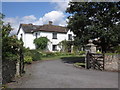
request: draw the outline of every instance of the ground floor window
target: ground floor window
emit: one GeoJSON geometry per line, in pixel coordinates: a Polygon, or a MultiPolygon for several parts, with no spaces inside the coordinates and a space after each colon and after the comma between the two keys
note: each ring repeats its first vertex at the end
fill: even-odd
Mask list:
{"type": "Polygon", "coordinates": [[[57,51],[57,45],[53,45],[52,48],[53,51],[57,51]]]}
{"type": "Polygon", "coordinates": [[[68,40],[72,40],[72,34],[68,34],[68,40]]]}

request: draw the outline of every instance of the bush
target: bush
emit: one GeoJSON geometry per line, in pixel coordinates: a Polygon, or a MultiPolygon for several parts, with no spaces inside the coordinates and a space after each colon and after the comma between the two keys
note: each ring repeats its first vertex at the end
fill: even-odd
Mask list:
{"type": "Polygon", "coordinates": [[[47,37],[39,37],[41,38],[37,38],[34,40],[34,44],[35,44],[37,49],[44,50],[46,49],[47,45],[47,44],[49,40],[47,37]]]}
{"type": "Polygon", "coordinates": [[[80,51],[79,54],[81,55],[85,54],[85,51],[80,51]]]}
{"type": "Polygon", "coordinates": [[[17,53],[16,55],[11,53],[12,52],[5,52],[3,56],[5,56],[4,59],[5,60],[19,60],[19,55],[17,53]]]}
{"type": "Polygon", "coordinates": [[[120,53],[118,53],[105,53],[105,55],[116,55],[120,53]]]}
{"type": "Polygon", "coordinates": [[[54,55],[57,56],[64,56],[68,53],[59,52],[55,52],[54,55]]]}
{"type": "Polygon", "coordinates": [[[30,56],[24,56],[24,62],[28,64],[31,64],[32,62],[32,57],[30,56]]]}
{"type": "Polygon", "coordinates": [[[30,50],[30,51],[32,55],[31,54],[33,61],[41,60],[42,54],[37,50],[30,50]]]}
{"type": "Polygon", "coordinates": [[[55,56],[55,53],[50,52],[46,52],[46,57],[50,57],[55,56]]]}
{"type": "Polygon", "coordinates": [[[58,52],[53,53],[56,55],[54,56],[62,56],[71,55],[75,55],[75,53],[68,53],[58,52]]]}
{"type": "Polygon", "coordinates": [[[28,48],[26,49],[25,49],[24,53],[25,51],[24,56],[32,56],[32,54],[28,48]]]}
{"type": "Polygon", "coordinates": [[[118,46],[114,47],[114,49],[115,53],[119,53],[120,55],[120,46],[118,46]]]}
{"type": "Polygon", "coordinates": [[[55,52],[54,55],[56,56],[60,56],[61,54],[61,52],[55,52]]]}
{"type": "Polygon", "coordinates": [[[101,54],[103,53],[99,51],[98,53],[98,51],[95,53],[100,54],[101,54]]]}

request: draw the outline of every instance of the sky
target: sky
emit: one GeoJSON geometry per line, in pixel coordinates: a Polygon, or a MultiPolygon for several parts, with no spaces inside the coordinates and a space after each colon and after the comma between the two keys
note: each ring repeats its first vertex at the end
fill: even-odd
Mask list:
{"type": "Polygon", "coordinates": [[[20,24],[22,23],[26,24],[33,23],[35,25],[39,25],[48,24],[48,21],[53,21],[53,23],[54,25],[65,26],[67,25],[66,20],[67,22],[67,18],[69,14],[65,13],[65,11],[68,6],[68,1],[64,1],[66,2],[2,2],[2,13],[5,15],[4,22],[7,23],[9,22],[11,25],[13,29],[14,30],[10,33],[12,34],[16,34],[20,24]]]}

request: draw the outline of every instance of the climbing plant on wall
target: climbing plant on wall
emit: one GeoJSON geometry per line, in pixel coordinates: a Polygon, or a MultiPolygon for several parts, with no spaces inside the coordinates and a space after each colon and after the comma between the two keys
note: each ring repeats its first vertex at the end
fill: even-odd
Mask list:
{"type": "Polygon", "coordinates": [[[42,37],[34,39],[34,44],[36,45],[36,49],[45,50],[49,41],[50,40],[46,37],[42,37]]]}

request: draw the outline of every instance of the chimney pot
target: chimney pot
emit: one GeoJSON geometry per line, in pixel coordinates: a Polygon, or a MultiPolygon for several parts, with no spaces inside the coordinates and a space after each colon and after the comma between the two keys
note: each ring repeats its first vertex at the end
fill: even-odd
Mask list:
{"type": "Polygon", "coordinates": [[[51,21],[49,21],[49,25],[52,25],[53,22],[51,21]]]}
{"type": "Polygon", "coordinates": [[[29,23],[29,25],[34,25],[31,23],[29,23]]]}

